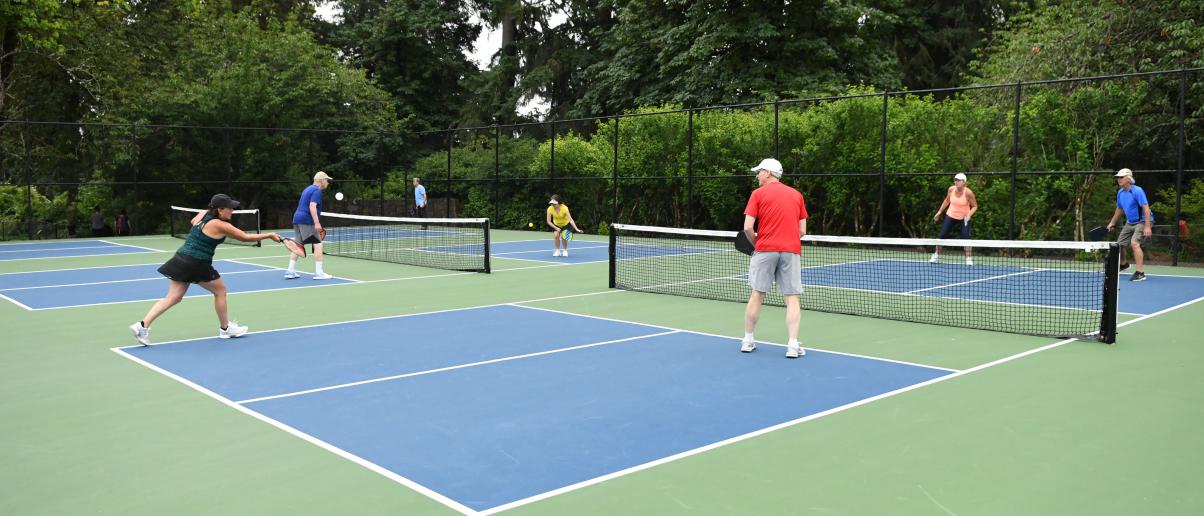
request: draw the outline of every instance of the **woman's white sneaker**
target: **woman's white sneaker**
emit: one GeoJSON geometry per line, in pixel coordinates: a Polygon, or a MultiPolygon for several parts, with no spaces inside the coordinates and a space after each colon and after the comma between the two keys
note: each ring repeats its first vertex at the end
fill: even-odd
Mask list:
{"type": "Polygon", "coordinates": [[[238,325],[235,321],[230,321],[228,324],[226,329],[219,330],[219,338],[225,339],[239,337],[245,335],[248,331],[248,327],[238,325]]]}

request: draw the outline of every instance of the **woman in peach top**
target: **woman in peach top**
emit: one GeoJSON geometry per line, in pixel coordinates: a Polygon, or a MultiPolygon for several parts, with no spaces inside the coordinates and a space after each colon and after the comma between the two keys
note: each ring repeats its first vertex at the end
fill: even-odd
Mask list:
{"type": "MultiPolygon", "coordinates": [[[[944,220],[937,239],[945,239],[953,229],[958,228],[963,239],[971,239],[970,220],[979,208],[974,193],[965,186],[967,177],[964,173],[959,173],[954,176],[954,184],[948,188],[946,197],[933,218],[934,222],[939,222],[943,211],[945,215],[944,220]]],[[[964,249],[966,265],[973,265],[971,247],[967,245],[964,249]]],[[[935,252],[930,259],[929,263],[937,263],[940,259],[941,246],[936,246],[935,252]]]]}

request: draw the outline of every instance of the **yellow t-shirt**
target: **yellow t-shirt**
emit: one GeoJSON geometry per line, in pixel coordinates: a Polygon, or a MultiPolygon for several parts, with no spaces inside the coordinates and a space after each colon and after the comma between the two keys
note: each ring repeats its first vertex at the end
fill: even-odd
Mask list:
{"type": "Polygon", "coordinates": [[[563,227],[567,225],[569,212],[567,205],[561,204],[558,211],[556,206],[548,206],[547,213],[551,216],[554,226],[563,227]]]}

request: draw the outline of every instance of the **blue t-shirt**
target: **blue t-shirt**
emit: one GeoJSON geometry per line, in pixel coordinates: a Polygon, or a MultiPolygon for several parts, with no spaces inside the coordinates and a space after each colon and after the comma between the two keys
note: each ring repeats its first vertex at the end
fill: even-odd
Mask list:
{"type": "Polygon", "coordinates": [[[415,200],[416,206],[424,206],[426,203],[426,191],[424,185],[419,185],[414,188],[415,196],[415,200]]]}
{"type": "MultiPolygon", "coordinates": [[[[1127,191],[1123,188],[1119,189],[1116,198],[1118,207],[1124,211],[1127,223],[1132,224],[1145,221],[1142,211],[1141,206],[1148,205],[1148,200],[1143,189],[1136,185],[1131,185],[1127,191]]],[[[1153,223],[1152,211],[1150,223],[1153,223]]]]}
{"type": "Polygon", "coordinates": [[[320,216],[322,209],[322,189],[315,185],[309,185],[302,193],[298,203],[298,207],[293,216],[292,224],[300,224],[313,225],[316,223],[310,213],[309,208],[310,203],[317,203],[316,209],[320,216]]]}

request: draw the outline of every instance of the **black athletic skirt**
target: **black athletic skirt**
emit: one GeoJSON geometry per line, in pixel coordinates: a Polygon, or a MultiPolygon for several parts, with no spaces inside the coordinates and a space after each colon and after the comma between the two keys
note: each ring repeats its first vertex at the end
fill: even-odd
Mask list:
{"type": "Polygon", "coordinates": [[[171,280],[189,283],[199,283],[213,281],[220,278],[219,272],[213,268],[211,261],[198,259],[193,257],[177,253],[159,268],[159,272],[171,280]]]}

